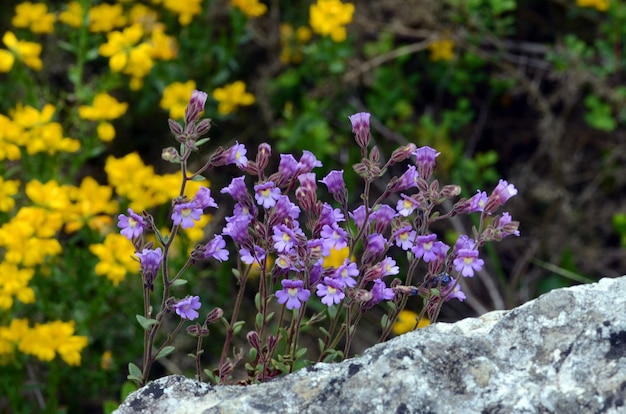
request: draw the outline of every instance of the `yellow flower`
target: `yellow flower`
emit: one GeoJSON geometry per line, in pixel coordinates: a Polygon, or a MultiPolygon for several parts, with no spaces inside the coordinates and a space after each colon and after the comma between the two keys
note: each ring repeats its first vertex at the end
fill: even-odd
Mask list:
{"type": "Polygon", "coordinates": [[[231,4],[237,8],[247,16],[247,17],[252,18],[259,17],[266,13],[267,9],[266,5],[261,3],[257,0],[231,0],[231,4]]]}
{"type": "MultiPolygon", "coordinates": [[[[416,312],[409,310],[404,309],[400,312],[396,321],[392,327],[392,332],[397,335],[400,335],[407,332],[412,331],[415,327],[416,321],[419,316],[416,312]]],[[[419,322],[417,328],[422,328],[431,324],[427,317],[423,317],[419,322]]]]}
{"type": "Polygon", "coordinates": [[[7,310],[13,306],[14,297],[24,304],[35,302],[35,295],[33,289],[28,286],[30,281],[34,275],[34,269],[21,269],[14,264],[6,262],[0,262],[0,309],[7,310]]]}
{"type": "Polygon", "coordinates": [[[167,9],[179,15],[178,19],[180,24],[184,26],[188,25],[190,23],[194,16],[200,14],[201,8],[202,0],[188,0],[184,1],[178,0],[163,0],[163,6],[167,9]]]}
{"type": "Polygon", "coordinates": [[[143,27],[139,24],[135,24],[126,28],[122,31],[115,31],[107,34],[107,42],[99,47],[99,54],[110,58],[109,63],[110,69],[114,72],[119,72],[125,69],[128,63],[130,52],[141,39],[143,35],[143,27]]]}
{"type": "Polygon", "coordinates": [[[21,153],[19,147],[14,143],[18,140],[22,133],[22,128],[17,125],[10,119],[0,113],[0,160],[4,160],[7,159],[13,161],[21,159],[21,153]]]}
{"type": "Polygon", "coordinates": [[[151,45],[151,57],[154,59],[158,59],[166,61],[174,59],[177,55],[178,45],[175,38],[170,36],[166,35],[162,28],[156,28],[151,34],[150,47],[151,45]]]}
{"type": "Polygon", "coordinates": [[[84,119],[95,121],[102,120],[112,120],[120,117],[125,114],[128,108],[128,103],[121,103],[107,93],[99,93],[94,98],[92,106],[88,106],[84,105],[79,107],[79,116],[84,119]]]}
{"type": "Polygon", "coordinates": [[[577,0],[577,5],[580,7],[596,8],[599,11],[606,12],[609,8],[610,4],[610,0],[577,0]]]}
{"type": "Polygon", "coordinates": [[[218,108],[218,112],[223,115],[229,114],[235,111],[240,106],[245,106],[253,104],[255,102],[255,98],[252,94],[245,92],[245,83],[242,81],[236,81],[236,82],[226,85],[222,88],[215,89],[212,94],[213,98],[219,102],[218,108]]]}
{"type": "Polygon", "coordinates": [[[121,4],[116,4],[112,5],[105,3],[91,7],[89,11],[89,30],[92,32],[110,32],[114,29],[126,25],[126,18],[121,4]]]}
{"type": "Polygon", "coordinates": [[[176,120],[184,119],[185,109],[188,103],[194,89],[196,89],[196,84],[192,79],[184,83],[178,82],[174,82],[166,87],[164,89],[159,105],[161,109],[169,110],[169,117],[176,120]]]}
{"type": "Polygon", "coordinates": [[[330,255],[324,258],[323,263],[323,267],[333,267],[338,268],[343,265],[344,261],[348,258],[349,251],[349,247],[344,247],[346,248],[338,249],[334,248],[330,249],[330,255]]]}
{"type": "Polygon", "coordinates": [[[28,331],[29,329],[29,324],[27,319],[12,319],[9,326],[0,326],[0,365],[6,361],[8,356],[13,354],[17,345],[28,331]]]}
{"type": "Polygon", "coordinates": [[[139,263],[134,255],[134,247],[130,241],[120,234],[114,233],[107,235],[103,243],[99,244],[93,244],[89,246],[89,251],[100,259],[94,270],[97,275],[106,277],[116,286],[125,279],[127,273],[138,273],[140,269],[139,263]]]}
{"type": "Polygon", "coordinates": [[[0,211],[4,212],[8,212],[14,208],[15,202],[12,197],[17,194],[19,188],[20,182],[17,180],[6,180],[2,177],[0,177],[0,211]]]}
{"type": "Polygon", "coordinates": [[[280,59],[282,63],[287,64],[291,62],[296,63],[301,63],[303,56],[302,49],[302,45],[307,43],[310,39],[312,34],[310,28],[303,26],[299,27],[294,34],[293,26],[288,23],[282,23],[280,26],[280,30],[281,52],[280,59]]]}
{"type": "Polygon", "coordinates": [[[111,216],[118,211],[118,204],[112,199],[113,189],[109,186],[101,186],[93,177],[85,177],[78,188],[72,187],[70,193],[72,203],[66,214],[65,224],[65,229],[69,234],[82,228],[85,223],[93,230],[102,230],[104,225],[110,225],[112,222],[111,216]]]}
{"type": "Polygon", "coordinates": [[[157,29],[163,30],[163,24],[159,22],[159,17],[158,13],[154,10],[145,5],[141,4],[134,4],[128,13],[129,21],[130,24],[138,23],[142,25],[145,32],[151,32],[157,29]]]}
{"type": "Polygon", "coordinates": [[[47,5],[43,3],[38,3],[34,4],[28,1],[18,4],[15,8],[16,13],[12,20],[12,25],[17,28],[29,28],[32,32],[40,34],[53,32],[53,25],[55,21],[55,15],[52,13],[48,13],[47,5]]]}
{"type": "Polygon", "coordinates": [[[112,369],[114,360],[113,361],[113,356],[111,351],[109,350],[105,350],[107,351],[104,351],[101,357],[100,366],[100,368],[107,371],[112,369]]]}
{"type": "Polygon", "coordinates": [[[84,20],[84,12],[80,4],[76,1],[72,1],[67,4],[67,10],[62,11],[59,15],[59,20],[64,23],[74,28],[78,28],[82,27],[84,20]]]}
{"type": "Polygon", "coordinates": [[[35,70],[41,70],[43,65],[43,64],[40,58],[41,49],[41,45],[33,42],[22,41],[18,40],[12,32],[6,32],[3,37],[3,42],[11,53],[11,57],[7,51],[1,51],[0,58],[0,71],[7,72],[12,68],[15,58],[23,62],[27,66],[35,70]]]}
{"type": "Polygon", "coordinates": [[[35,356],[42,361],[51,361],[57,353],[68,365],[80,365],[81,361],[81,357],[80,353],[87,344],[88,340],[86,336],[80,336],[74,335],[74,322],[54,321],[46,324],[37,324],[26,332],[19,342],[18,349],[23,353],[35,356]]]}
{"type": "Polygon", "coordinates": [[[429,59],[432,61],[437,61],[441,60],[448,61],[452,60],[454,56],[454,41],[447,39],[443,39],[439,40],[436,40],[430,43],[428,47],[430,54],[429,59]]]}
{"type": "Polygon", "coordinates": [[[317,33],[323,36],[331,36],[332,40],[336,42],[341,42],[345,40],[347,36],[345,26],[351,23],[354,10],[354,5],[350,3],[343,4],[340,0],[318,0],[317,3],[310,6],[310,17],[309,22],[312,29],[317,33]]]}

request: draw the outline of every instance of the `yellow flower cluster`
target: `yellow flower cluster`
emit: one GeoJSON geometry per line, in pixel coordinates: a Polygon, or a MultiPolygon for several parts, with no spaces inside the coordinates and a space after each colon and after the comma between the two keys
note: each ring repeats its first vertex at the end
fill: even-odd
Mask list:
{"type": "Polygon", "coordinates": [[[430,52],[429,59],[432,61],[449,61],[453,59],[454,55],[454,41],[447,39],[442,39],[440,40],[436,40],[432,42],[428,45],[428,49],[430,52]]]}
{"type": "Polygon", "coordinates": [[[18,40],[14,33],[10,32],[6,32],[3,36],[2,41],[8,50],[0,49],[0,72],[8,72],[12,69],[16,59],[22,62],[27,66],[35,70],[41,70],[43,64],[40,58],[41,51],[42,49],[40,44],[32,42],[18,40]]]}
{"type": "Polygon", "coordinates": [[[300,63],[303,58],[302,46],[310,41],[312,34],[310,28],[305,26],[298,27],[298,29],[294,31],[293,26],[287,23],[282,23],[280,26],[280,34],[281,50],[280,59],[283,64],[294,63],[300,63]]]}
{"type": "Polygon", "coordinates": [[[106,277],[116,286],[125,279],[127,273],[135,274],[139,272],[140,268],[139,262],[134,259],[134,248],[127,238],[117,233],[110,233],[102,243],[89,245],[89,249],[91,253],[98,257],[99,261],[95,269],[97,275],[106,277]]]}
{"type": "Polygon", "coordinates": [[[35,33],[39,34],[52,33],[54,29],[55,15],[52,13],[48,13],[47,5],[44,3],[37,3],[35,4],[27,1],[19,4],[15,7],[15,14],[11,22],[14,27],[19,28],[26,28],[35,33]]]}
{"type": "Polygon", "coordinates": [[[266,5],[262,4],[257,0],[231,0],[231,4],[244,13],[247,17],[252,18],[260,17],[266,13],[267,9],[266,5]]]}
{"type": "Polygon", "coordinates": [[[116,119],[125,114],[128,108],[128,104],[119,102],[113,97],[106,93],[101,93],[96,95],[91,106],[84,105],[79,107],[79,116],[83,119],[94,121],[98,121],[97,132],[99,138],[105,142],[111,142],[115,137],[115,130],[112,124],[108,121],[116,119]]]}
{"type": "Polygon", "coordinates": [[[313,31],[323,36],[330,36],[334,42],[342,42],[346,40],[347,35],[345,26],[351,23],[353,15],[355,9],[352,3],[345,4],[338,0],[318,0],[317,3],[310,6],[310,25],[313,31]]]}
{"type": "Polygon", "coordinates": [[[52,121],[56,108],[50,104],[45,104],[41,111],[33,107],[19,105],[9,112],[10,118],[0,114],[0,159],[16,160],[20,158],[19,147],[25,148],[27,153],[31,155],[42,152],[53,154],[60,152],[76,152],[80,147],[80,141],[63,136],[62,126],[57,122],[52,121]]]}
{"type": "Polygon", "coordinates": [[[239,106],[243,106],[252,105],[255,101],[254,95],[245,91],[246,86],[243,81],[236,81],[221,88],[215,89],[212,94],[213,98],[219,102],[218,107],[218,112],[222,115],[226,115],[235,112],[239,106]]]}
{"type": "Polygon", "coordinates": [[[184,83],[175,82],[165,87],[159,105],[162,109],[169,110],[169,117],[175,120],[180,120],[184,119],[185,110],[194,89],[196,89],[196,84],[192,79],[184,83]]]}
{"type": "Polygon", "coordinates": [[[610,4],[610,0],[576,0],[577,5],[580,7],[595,8],[599,11],[605,12],[608,11],[610,4]]]}
{"type": "Polygon", "coordinates": [[[170,11],[176,13],[178,16],[178,20],[181,25],[185,26],[191,23],[193,17],[201,13],[202,0],[187,0],[183,1],[179,0],[152,0],[153,3],[158,4],[162,2],[163,6],[170,11]]]}
{"type": "Polygon", "coordinates": [[[29,322],[25,319],[13,319],[8,326],[0,326],[0,364],[9,362],[16,349],[25,354],[34,356],[43,361],[52,361],[57,354],[69,365],[80,365],[81,361],[80,353],[89,341],[86,336],[74,335],[75,329],[73,320],[69,322],[55,321],[43,324],[35,324],[34,328],[29,327],[29,322]]]}

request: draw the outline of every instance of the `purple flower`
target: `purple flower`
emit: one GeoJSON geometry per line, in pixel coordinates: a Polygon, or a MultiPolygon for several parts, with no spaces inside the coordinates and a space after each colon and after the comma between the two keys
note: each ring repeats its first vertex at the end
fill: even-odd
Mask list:
{"type": "Polygon", "coordinates": [[[391,275],[395,275],[399,274],[399,268],[396,264],[395,260],[389,257],[385,257],[384,260],[379,263],[383,270],[382,277],[391,275]]]}
{"type": "Polygon", "coordinates": [[[294,247],[296,237],[296,233],[285,225],[281,224],[273,227],[273,234],[272,238],[274,242],[274,247],[279,253],[283,253],[291,251],[294,247]]]}
{"type": "Polygon", "coordinates": [[[334,208],[329,204],[324,201],[320,215],[319,220],[320,225],[331,225],[334,223],[345,221],[344,215],[339,208],[334,208]]]}
{"type": "Polygon", "coordinates": [[[461,249],[474,249],[475,245],[475,240],[471,239],[466,235],[461,235],[457,240],[454,247],[454,251],[455,253],[459,251],[461,249]]]}
{"type": "Polygon", "coordinates": [[[479,253],[478,250],[472,249],[460,249],[457,256],[454,260],[453,263],[457,271],[461,272],[462,276],[467,277],[473,277],[475,271],[480,271],[484,265],[484,261],[478,258],[479,253]]]}
{"type": "Polygon", "coordinates": [[[365,250],[363,254],[362,263],[372,263],[378,259],[386,250],[386,240],[381,234],[375,233],[371,233],[368,237],[365,244],[365,250]]]}
{"type": "Polygon", "coordinates": [[[349,212],[349,216],[353,219],[354,223],[358,229],[362,228],[365,220],[366,212],[366,211],[364,206],[360,206],[354,210],[350,213],[349,212]]]}
{"type": "Polygon", "coordinates": [[[399,178],[397,183],[393,187],[392,191],[404,191],[408,189],[417,187],[417,179],[419,175],[414,165],[410,165],[405,173],[399,178]]]}
{"type": "Polygon", "coordinates": [[[265,257],[265,251],[260,247],[254,244],[254,256],[248,249],[242,248],[239,250],[241,261],[251,266],[253,263],[260,263],[265,257]]]}
{"type": "Polygon", "coordinates": [[[343,289],[344,286],[341,281],[330,277],[324,277],[324,284],[320,284],[317,288],[316,296],[322,297],[321,302],[326,305],[330,307],[334,304],[338,304],[345,296],[343,289]]]}
{"type": "Polygon", "coordinates": [[[343,205],[346,201],[347,195],[347,191],[343,177],[343,170],[333,170],[325,177],[319,181],[327,186],[328,190],[336,201],[343,205]]]}
{"type": "Polygon", "coordinates": [[[419,203],[413,198],[404,194],[400,194],[402,199],[397,202],[396,208],[401,216],[407,217],[415,211],[415,209],[419,208],[419,203]]]}
{"type": "Polygon", "coordinates": [[[227,150],[225,154],[227,158],[227,164],[236,164],[238,168],[243,168],[247,166],[248,160],[246,156],[247,151],[244,145],[240,144],[236,140],[236,144],[227,150]]]}
{"type": "Polygon", "coordinates": [[[301,174],[297,177],[300,183],[300,186],[305,189],[309,192],[315,192],[317,188],[316,181],[315,182],[316,174],[314,173],[303,173],[305,174],[301,174]]]}
{"type": "Polygon", "coordinates": [[[303,149],[303,153],[296,167],[296,175],[298,175],[311,172],[315,167],[321,167],[322,165],[321,161],[318,160],[312,152],[303,149]]]}
{"type": "Polygon", "coordinates": [[[171,217],[175,225],[179,225],[184,229],[193,227],[195,223],[193,222],[200,220],[202,213],[202,209],[198,207],[197,203],[191,202],[185,203],[179,203],[174,206],[174,210],[171,217]]]}
{"type": "Polygon", "coordinates": [[[198,296],[188,296],[180,300],[173,305],[175,311],[182,319],[195,320],[199,315],[197,311],[201,306],[200,300],[198,296]]]}
{"type": "Polygon", "coordinates": [[[280,188],[275,188],[275,184],[271,181],[267,181],[269,182],[259,184],[254,186],[255,194],[255,198],[258,204],[263,206],[264,208],[268,208],[273,207],[276,203],[280,196],[280,188]]]}
{"type": "Polygon", "coordinates": [[[228,187],[224,187],[221,191],[221,193],[225,193],[230,195],[236,201],[240,203],[245,204],[246,199],[248,195],[246,186],[244,181],[246,177],[242,176],[241,177],[237,177],[232,180],[228,187]]]}
{"type": "Polygon", "coordinates": [[[193,90],[190,100],[185,110],[185,123],[190,124],[198,118],[200,114],[204,109],[207,97],[207,93],[197,90],[193,90]]]}
{"type": "Polygon", "coordinates": [[[515,221],[512,221],[512,218],[508,212],[504,212],[498,222],[496,229],[496,231],[500,232],[502,237],[507,237],[505,236],[511,235],[520,236],[520,233],[518,229],[519,222],[515,221]]]}
{"type": "Polygon", "coordinates": [[[419,174],[424,179],[428,180],[432,174],[432,171],[435,165],[435,158],[441,154],[434,149],[427,146],[417,148],[414,153],[416,157],[416,161],[419,174]]]}
{"type": "Polygon", "coordinates": [[[231,237],[237,244],[241,245],[245,243],[249,237],[249,227],[250,219],[246,216],[233,216],[226,218],[227,223],[223,230],[222,229],[222,234],[231,237]]]}
{"type": "Polygon", "coordinates": [[[296,223],[299,217],[301,211],[299,207],[290,200],[288,196],[282,195],[279,196],[274,209],[274,213],[280,218],[280,221],[284,221],[290,219],[296,223]]]}
{"type": "Polygon", "coordinates": [[[295,280],[283,279],[281,282],[283,289],[276,292],[276,296],[278,299],[278,303],[282,304],[286,304],[287,309],[299,309],[302,303],[306,302],[310,296],[310,291],[303,288],[303,280],[295,280]]]}
{"type": "Polygon", "coordinates": [[[356,137],[356,141],[360,148],[364,149],[368,146],[370,138],[370,118],[371,114],[366,112],[361,112],[353,115],[349,116],[352,126],[352,130],[356,137]]]}
{"type": "Polygon", "coordinates": [[[484,209],[488,198],[486,192],[481,192],[481,190],[477,190],[477,194],[471,197],[468,201],[470,205],[469,212],[482,212],[484,209]]]}
{"type": "Polygon", "coordinates": [[[204,209],[210,207],[219,208],[215,201],[211,196],[211,189],[201,186],[193,197],[192,202],[196,203],[199,208],[204,209]]]}
{"type": "Polygon", "coordinates": [[[413,246],[416,237],[416,233],[409,224],[408,225],[398,229],[393,233],[393,237],[395,240],[396,245],[400,247],[404,250],[410,250],[413,246]]]}
{"type": "Polygon", "coordinates": [[[356,286],[356,281],[357,280],[353,279],[359,275],[359,271],[357,267],[356,263],[348,261],[350,259],[345,259],[343,264],[336,270],[334,274],[334,278],[340,281],[343,285],[348,287],[352,287],[356,286]]]}
{"type": "Polygon", "coordinates": [[[508,182],[504,180],[500,179],[498,184],[488,199],[485,206],[485,211],[488,213],[494,212],[498,208],[505,203],[508,199],[517,194],[517,190],[513,184],[508,184],[508,182]]]}
{"type": "Polygon", "coordinates": [[[378,233],[384,233],[393,220],[397,215],[395,210],[388,205],[384,204],[370,214],[370,221],[375,221],[374,230],[378,233]]]}
{"type": "Polygon", "coordinates": [[[292,177],[294,177],[298,166],[298,163],[294,156],[290,154],[280,154],[280,159],[278,168],[278,172],[288,180],[292,177]]]}
{"type": "Polygon", "coordinates": [[[128,217],[121,213],[118,217],[118,227],[121,229],[120,234],[131,240],[134,238],[141,236],[146,225],[143,217],[135,213],[132,209],[128,208],[128,217]]]}
{"type": "Polygon", "coordinates": [[[135,255],[140,259],[140,264],[144,282],[144,286],[151,289],[153,288],[153,283],[160,266],[163,259],[163,253],[161,247],[154,249],[144,249],[141,253],[136,251],[135,255]]]}
{"type": "Polygon", "coordinates": [[[346,232],[342,229],[335,223],[331,225],[324,225],[322,229],[321,236],[325,241],[325,244],[328,249],[334,248],[334,249],[338,250],[342,249],[347,246],[347,236],[346,232]]]}
{"type": "Polygon", "coordinates": [[[225,249],[226,243],[221,235],[215,235],[213,239],[205,246],[204,255],[207,258],[212,257],[221,262],[229,259],[229,250],[225,249]]]}
{"type": "Polygon", "coordinates": [[[461,289],[460,284],[458,284],[454,278],[451,278],[450,282],[443,288],[441,293],[443,298],[447,301],[454,298],[458,299],[460,301],[466,300],[466,295],[461,289]]]}
{"type": "Polygon", "coordinates": [[[373,286],[371,290],[372,297],[368,304],[370,307],[384,300],[390,300],[394,298],[395,294],[391,288],[387,288],[385,283],[380,279],[376,279],[373,286]]]}
{"type": "Polygon", "coordinates": [[[412,251],[417,258],[423,257],[424,262],[429,262],[438,258],[444,258],[449,248],[450,247],[441,242],[436,240],[437,236],[433,233],[428,235],[418,236],[415,245],[412,249],[412,251]]]}

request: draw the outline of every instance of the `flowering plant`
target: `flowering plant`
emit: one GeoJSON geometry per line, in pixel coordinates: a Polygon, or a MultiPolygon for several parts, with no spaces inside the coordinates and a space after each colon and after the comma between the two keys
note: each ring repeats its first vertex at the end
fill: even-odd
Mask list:
{"type": "Polygon", "coordinates": [[[361,204],[353,209],[349,206],[350,195],[343,180],[343,171],[333,170],[319,180],[314,170],[322,166],[313,153],[304,150],[299,160],[290,154],[281,154],[276,172],[267,172],[272,150],[266,142],[259,145],[255,159],[248,159],[245,145],[238,143],[227,149],[219,147],[199,170],[192,172],[189,166],[190,156],[210,140],[202,137],[210,130],[211,120],[202,118],[207,93],[195,90],[185,110],[184,126],[170,119],[168,126],[181,148],[165,148],[162,158],[181,165],[181,195],[173,200],[170,236],[163,236],[146,210],[139,214],[130,209],[117,220],[122,235],[132,241],[143,274],[144,314],[136,316],[144,331],[143,369],[131,363],[129,378],[142,386],[147,382],[153,362],[173,352],[172,340],[187,320],[194,321],[199,318],[200,296],[175,297],[175,288],[185,283],[181,277],[189,266],[201,260],[229,261],[228,239],[237,253],[232,269],[239,286],[233,309],[229,314],[218,308],[211,309],[203,321],[187,326],[187,332],[197,338],[196,375],[200,381],[204,373],[217,384],[234,381],[234,367],[246,358],[242,349],[229,356],[234,337],[243,329],[245,322],[239,320],[246,283],[255,264],[260,270],[254,325],[245,336],[250,347],[245,364],[246,382],[261,381],[293,370],[303,362],[308,349],[300,347],[299,338],[302,331],[316,324],[328,323],[320,328],[318,361],[340,360],[348,356],[357,327],[368,310],[382,303],[386,304],[379,341],[386,339],[396,318],[412,295],[423,298],[422,316],[426,314],[432,322],[436,319],[444,302],[454,298],[465,300],[460,281],[481,270],[485,262],[479,256],[479,250],[487,241],[498,241],[509,235],[519,235],[518,224],[508,213],[494,215],[504,203],[518,191],[502,179],[490,195],[480,189],[472,198],[459,200],[447,210],[443,203],[460,195],[460,186],[442,185],[432,176],[438,154],[433,148],[409,144],[396,149],[385,163],[377,147],[370,147],[370,113],[356,113],[349,118],[363,159],[352,167],[363,180],[361,204]],[[209,241],[194,248],[184,266],[175,273],[168,267],[168,251],[179,230],[195,226],[207,208],[219,208],[209,188],[201,187],[192,198],[184,196],[189,181],[202,181],[204,172],[230,164],[235,165],[245,174],[234,178],[220,193],[227,194],[233,203],[232,214],[226,217],[224,228],[209,241]],[[443,242],[430,228],[434,224],[457,215],[479,213],[480,220],[472,235],[460,235],[452,248],[443,242]],[[202,339],[210,334],[208,326],[221,320],[226,325],[226,335],[217,369],[201,370],[202,339]],[[407,160],[411,161],[402,174],[391,178],[375,198],[372,184],[384,178],[393,166],[401,165],[407,160]],[[180,318],[172,333],[158,344],[156,335],[164,327],[165,316],[174,311],[180,318]],[[346,257],[339,266],[326,266],[324,259],[337,250],[347,250],[346,257]],[[318,183],[324,184],[334,203],[318,200],[318,183]],[[158,308],[152,308],[157,277],[162,286],[158,308]],[[406,268],[401,272],[397,257],[399,253],[406,257],[406,268]],[[155,233],[157,246],[145,239],[146,232],[155,233]]]}

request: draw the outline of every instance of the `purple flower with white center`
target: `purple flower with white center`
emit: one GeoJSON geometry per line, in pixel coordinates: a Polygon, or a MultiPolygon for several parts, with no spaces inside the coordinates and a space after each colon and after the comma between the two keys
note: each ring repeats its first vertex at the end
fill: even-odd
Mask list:
{"type": "Polygon", "coordinates": [[[397,209],[399,215],[406,217],[413,213],[419,207],[419,203],[413,198],[404,194],[400,194],[402,199],[397,202],[396,210],[397,209]]]}
{"type": "Polygon", "coordinates": [[[326,257],[330,255],[330,250],[325,244],[323,239],[311,239],[307,241],[307,250],[309,257],[317,263],[323,262],[323,257],[326,257]]]}
{"type": "Polygon", "coordinates": [[[343,284],[339,280],[328,277],[324,277],[324,284],[318,285],[316,294],[321,298],[321,302],[326,305],[330,307],[334,304],[338,304],[345,296],[343,289],[343,284]]]}
{"type": "Polygon", "coordinates": [[[288,179],[295,176],[298,166],[298,162],[292,154],[280,154],[280,159],[278,169],[279,174],[280,174],[288,179]]]}
{"type": "Polygon", "coordinates": [[[276,292],[276,296],[279,304],[286,304],[287,309],[299,309],[302,303],[306,302],[310,296],[310,291],[303,288],[303,280],[295,280],[283,279],[281,282],[283,289],[276,292]]]}
{"type": "Polygon", "coordinates": [[[246,156],[247,151],[244,145],[240,144],[236,141],[235,145],[234,145],[226,151],[227,164],[235,164],[238,168],[243,168],[247,166],[248,160],[246,156]]]}
{"type": "Polygon", "coordinates": [[[141,236],[146,225],[143,217],[135,213],[132,209],[128,208],[128,216],[121,214],[118,217],[118,221],[117,226],[121,229],[120,234],[130,240],[141,236]]]}
{"type": "Polygon", "coordinates": [[[416,157],[416,162],[419,175],[426,180],[428,180],[432,174],[433,169],[435,166],[435,158],[441,154],[434,149],[427,146],[417,148],[414,153],[416,157]]]}
{"type": "Polygon", "coordinates": [[[462,276],[467,277],[473,277],[475,271],[480,271],[484,265],[484,261],[478,257],[479,253],[478,250],[472,249],[460,249],[456,258],[454,259],[453,263],[457,271],[461,272],[462,276]]]}
{"type": "Polygon", "coordinates": [[[207,258],[212,257],[221,262],[229,259],[229,251],[225,249],[226,243],[222,236],[223,235],[215,235],[213,239],[205,246],[204,252],[204,256],[207,258]]]}
{"type": "Polygon", "coordinates": [[[345,221],[344,215],[339,208],[334,208],[329,204],[324,201],[322,208],[319,219],[319,222],[322,226],[326,224],[329,225],[340,222],[345,221]]]}
{"type": "Polygon", "coordinates": [[[455,298],[462,302],[462,301],[466,299],[466,294],[462,291],[460,286],[453,277],[451,281],[447,284],[445,288],[443,288],[441,293],[443,298],[447,301],[451,299],[455,298]]]}
{"type": "Polygon", "coordinates": [[[175,311],[182,319],[195,320],[200,315],[197,311],[201,306],[199,296],[188,296],[176,302],[173,306],[175,311]]]}
{"type": "Polygon", "coordinates": [[[204,209],[210,207],[218,208],[218,206],[213,198],[212,198],[210,189],[203,186],[201,186],[193,197],[192,202],[196,203],[199,208],[204,209]]]}
{"type": "Polygon", "coordinates": [[[231,237],[236,244],[242,245],[248,240],[249,236],[249,227],[250,219],[245,216],[233,216],[226,218],[227,223],[223,230],[222,229],[222,234],[231,237]]]}
{"type": "Polygon", "coordinates": [[[185,203],[180,203],[175,205],[171,218],[175,225],[179,225],[184,229],[193,227],[196,221],[200,220],[203,212],[201,208],[194,202],[187,202],[185,203]]]}
{"type": "Polygon", "coordinates": [[[445,257],[446,253],[449,248],[450,247],[439,241],[436,241],[437,236],[434,234],[427,234],[429,235],[418,236],[415,245],[412,249],[412,251],[415,255],[418,258],[422,257],[425,262],[429,262],[436,259],[445,257]]]}
{"type": "Polygon", "coordinates": [[[280,189],[275,187],[275,182],[269,181],[254,186],[255,194],[255,198],[258,204],[263,206],[265,208],[269,208],[273,207],[276,203],[280,196],[280,189]]]}
{"type": "Polygon", "coordinates": [[[372,295],[372,299],[370,300],[368,304],[370,307],[384,300],[390,300],[394,298],[395,294],[391,288],[387,288],[385,282],[380,279],[376,279],[373,286],[371,290],[372,295]]]}
{"type": "Polygon", "coordinates": [[[354,278],[358,277],[359,273],[356,263],[348,261],[350,259],[345,259],[343,264],[336,270],[334,274],[334,278],[340,281],[343,285],[348,287],[352,287],[356,286],[356,281],[354,278]]]}
{"type": "Polygon", "coordinates": [[[321,161],[317,160],[316,156],[311,152],[303,149],[303,153],[300,160],[297,164],[296,171],[296,175],[298,175],[311,172],[315,167],[321,167],[322,165],[321,161]]]}
{"type": "Polygon", "coordinates": [[[490,196],[489,196],[485,206],[485,211],[488,213],[492,213],[509,199],[513,196],[517,194],[517,190],[512,183],[510,185],[507,181],[500,179],[498,184],[490,196]]]}
{"type": "Polygon", "coordinates": [[[295,266],[293,261],[291,257],[287,254],[281,254],[276,258],[275,263],[275,267],[276,267],[284,271],[295,270],[295,266]]]}
{"type": "Polygon", "coordinates": [[[347,236],[346,232],[335,223],[331,225],[324,225],[320,234],[325,244],[328,249],[334,248],[334,249],[338,250],[342,249],[347,246],[347,236]]]}
{"type": "Polygon", "coordinates": [[[290,200],[288,196],[282,194],[277,201],[274,209],[276,214],[280,217],[282,217],[281,222],[289,218],[296,224],[299,217],[301,211],[299,207],[290,200]]]}
{"type": "Polygon", "coordinates": [[[233,215],[238,217],[245,218],[252,220],[255,216],[256,218],[257,212],[256,207],[252,204],[253,210],[252,212],[248,207],[246,207],[239,203],[236,203],[233,209],[233,215]]]}
{"type": "Polygon", "coordinates": [[[274,244],[274,248],[280,253],[289,252],[294,248],[296,239],[296,233],[285,225],[281,224],[273,227],[273,231],[274,235],[272,237],[274,244]]]}
{"type": "Polygon", "coordinates": [[[395,260],[389,257],[385,257],[383,261],[380,262],[380,266],[382,267],[383,271],[382,275],[381,277],[400,274],[399,273],[399,268],[396,264],[395,260]]]}
{"type": "Polygon", "coordinates": [[[393,219],[397,215],[395,210],[391,207],[385,204],[383,204],[373,212],[370,216],[370,221],[375,221],[374,230],[379,233],[384,233],[389,225],[393,219]]]}
{"type": "Polygon", "coordinates": [[[469,208],[469,212],[482,212],[484,209],[488,198],[486,192],[482,192],[481,190],[477,190],[477,193],[468,200],[470,206],[469,208]]]}
{"type": "Polygon", "coordinates": [[[244,181],[246,177],[241,176],[233,179],[229,185],[221,190],[221,193],[225,193],[230,195],[234,200],[240,203],[245,204],[248,194],[246,186],[244,181]]]}
{"type": "Polygon", "coordinates": [[[254,244],[254,255],[247,248],[242,248],[239,250],[241,261],[249,265],[256,263],[260,263],[265,257],[265,250],[260,247],[254,244]]]}
{"type": "Polygon", "coordinates": [[[333,170],[325,177],[319,181],[327,186],[328,190],[336,201],[343,205],[346,201],[347,195],[347,191],[343,176],[343,170],[333,170]]]}
{"type": "Polygon", "coordinates": [[[413,246],[416,237],[416,233],[409,224],[403,227],[396,230],[393,234],[393,239],[395,240],[395,244],[400,247],[404,250],[410,250],[413,246]]]}
{"type": "Polygon", "coordinates": [[[364,206],[360,206],[354,210],[350,213],[349,212],[349,216],[353,219],[354,223],[358,229],[362,228],[365,220],[366,212],[366,211],[364,206]]]}
{"type": "Polygon", "coordinates": [[[501,232],[502,237],[507,237],[505,236],[511,235],[520,236],[520,233],[518,229],[519,222],[515,221],[512,221],[512,218],[508,212],[504,212],[498,222],[496,229],[497,231],[501,232]]]}
{"type": "Polygon", "coordinates": [[[160,247],[155,249],[144,249],[141,253],[136,251],[135,255],[140,259],[140,264],[144,282],[144,286],[148,288],[153,289],[153,283],[160,266],[163,259],[163,252],[160,247]]]}
{"type": "Polygon", "coordinates": [[[349,116],[350,121],[352,125],[352,130],[356,137],[356,141],[360,148],[364,149],[368,146],[370,139],[370,118],[371,114],[366,112],[361,112],[349,116]]]}
{"type": "Polygon", "coordinates": [[[417,187],[417,179],[419,176],[415,166],[410,165],[402,176],[398,180],[392,191],[404,191],[408,189],[417,187]]]}
{"type": "Polygon", "coordinates": [[[466,235],[461,235],[457,240],[454,247],[454,252],[458,252],[461,249],[474,249],[475,245],[475,240],[471,239],[466,235]]]}

